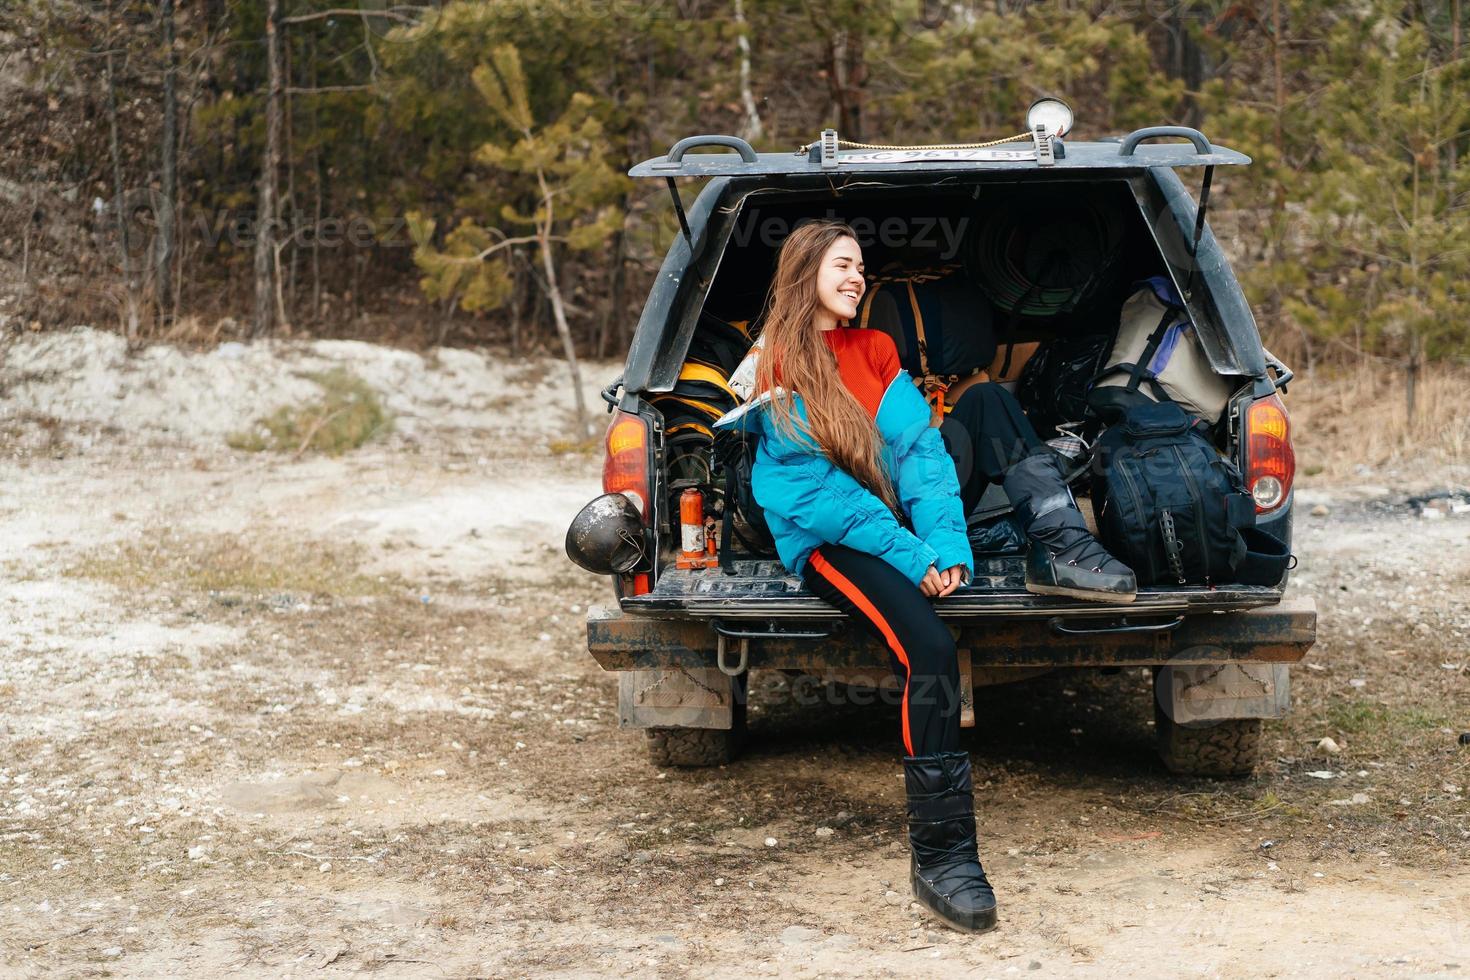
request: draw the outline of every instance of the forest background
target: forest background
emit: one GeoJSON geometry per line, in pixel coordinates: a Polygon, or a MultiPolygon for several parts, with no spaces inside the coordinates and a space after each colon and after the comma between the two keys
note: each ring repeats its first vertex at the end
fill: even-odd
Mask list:
{"type": "Polygon", "coordinates": [[[631,182],[625,170],[691,133],[737,133],[761,150],[791,150],[834,126],[845,140],[913,144],[998,138],[1021,130],[1026,105],[1043,93],[1069,100],[1083,140],[1158,124],[1186,124],[1254,157],[1254,166],[1217,180],[1209,215],[1237,265],[1267,344],[1302,370],[1347,365],[1405,393],[1409,424],[1424,371],[1461,371],[1470,352],[1470,95],[1461,0],[1047,3],[910,0],[459,0],[402,4],[373,0],[5,0],[0,47],[0,327],[14,331],[113,326],[133,341],[198,343],[271,336],[350,337],[400,345],[494,345],[513,358],[542,351],[620,357],[677,223],[662,182],[631,182]]]}

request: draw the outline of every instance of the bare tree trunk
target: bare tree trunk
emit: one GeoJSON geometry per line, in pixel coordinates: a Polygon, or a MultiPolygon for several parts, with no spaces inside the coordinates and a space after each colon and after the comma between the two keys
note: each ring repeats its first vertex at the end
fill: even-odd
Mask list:
{"type": "Polygon", "coordinates": [[[532,321],[533,330],[528,337],[527,352],[533,354],[548,352],[544,334],[549,330],[555,335],[555,315],[551,305],[549,287],[544,279],[544,275],[538,273],[533,265],[531,269],[532,278],[538,287],[537,292],[538,301],[535,305],[535,315],[532,321]]]}
{"type": "Polygon", "coordinates": [[[828,68],[828,90],[830,103],[834,110],[839,134],[846,139],[861,141],[865,136],[864,86],[867,80],[867,69],[864,57],[864,36],[844,28],[829,36],[827,46],[828,68]]]}
{"type": "Polygon", "coordinates": [[[291,330],[291,318],[288,312],[287,296],[291,297],[294,309],[295,265],[294,229],[297,221],[295,190],[293,107],[291,88],[289,81],[292,76],[292,65],[289,46],[278,36],[277,47],[280,69],[277,75],[281,92],[280,107],[283,152],[277,158],[286,168],[285,193],[278,195],[277,211],[285,237],[276,241],[273,254],[278,330],[289,334],[291,330]],[[286,268],[290,272],[283,271],[282,254],[290,246],[292,258],[286,268]]]}
{"type": "Polygon", "coordinates": [[[845,126],[845,109],[842,58],[845,48],[845,32],[841,32],[828,39],[828,78],[829,100],[831,107],[831,117],[840,134],[854,141],[859,137],[850,134],[845,126]]]}
{"type": "Polygon", "coordinates": [[[574,343],[566,317],[563,301],[556,276],[555,262],[552,254],[550,237],[553,226],[553,200],[543,174],[538,171],[538,182],[541,189],[545,218],[537,224],[538,248],[540,252],[547,285],[547,295],[551,305],[557,332],[561,340],[568,363],[572,381],[578,438],[586,438],[592,434],[574,343]]]}
{"type": "Polygon", "coordinates": [[[361,299],[363,275],[365,268],[365,257],[361,249],[353,249],[350,261],[351,267],[352,283],[350,293],[351,302],[350,309],[350,317],[354,322],[360,317],[363,308],[361,299]]]}
{"type": "MultiPolygon", "coordinates": [[[[1284,81],[1281,53],[1282,35],[1280,0],[1272,0],[1272,58],[1274,82],[1274,108],[1273,139],[1279,162],[1285,160],[1283,125],[1285,106],[1284,81]]],[[[1281,180],[1278,171],[1273,206],[1278,215],[1284,211],[1286,194],[1284,182],[1281,180]]],[[[1277,257],[1279,261],[1281,256],[1278,249],[1277,257]]]]}
{"type": "Polygon", "coordinates": [[[435,346],[443,347],[453,325],[453,316],[456,304],[458,303],[459,295],[458,291],[453,291],[445,299],[441,309],[435,346]]]}
{"type": "Polygon", "coordinates": [[[163,85],[163,110],[160,171],[161,197],[158,213],[158,236],[156,252],[156,280],[161,318],[175,314],[173,291],[173,266],[177,249],[177,227],[175,205],[177,197],[177,65],[174,0],[161,0],[159,14],[162,24],[166,63],[163,85]]]}
{"type": "Polygon", "coordinates": [[[322,313],[322,293],[320,251],[320,233],[323,211],[323,197],[322,182],[324,173],[319,146],[314,150],[316,175],[314,183],[315,187],[314,230],[312,242],[312,313],[314,319],[320,320],[322,313]]]}
{"type": "Polygon", "coordinates": [[[840,135],[850,140],[860,140],[861,136],[851,133],[846,124],[847,107],[844,62],[846,47],[846,31],[839,31],[836,35],[829,37],[827,46],[828,66],[828,94],[832,117],[840,135]]]}
{"type": "Polygon", "coordinates": [[[1190,31],[1186,13],[1191,19],[1198,18],[1198,13],[1188,4],[1176,3],[1171,8],[1168,20],[1169,73],[1175,78],[1183,82],[1185,91],[1182,109],[1182,124],[1196,128],[1200,123],[1201,113],[1197,97],[1204,80],[1203,52],[1190,31]]]}
{"type": "MultiPolygon", "coordinates": [[[[312,109],[312,135],[314,178],[314,219],[312,241],[312,318],[319,321],[322,315],[321,300],[320,236],[323,213],[323,194],[324,168],[322,162],[319,112],[316,100],[310,100],[312,109]]],[[[311,34],[310,45],[311,86],[315,88],[320,83],[317,67],[315,34],[311,34]]]]}
{"type": "MultiPolygon", "coordinates": [[[[1450,64],[1454,64],[1459,62],[1462,36],[1461,17],[1461,0],[1451,0],[1451,45],[1450,64]]],[[[1457,167],[1458,147],[1458,136],[1453,136],[1448,142],[1448,150],[1447,159],[1449,171],[1453,173],[1457,167]]]]}
{"type": "Polygon", "coordinates": [[[620,349],[626,349],[626,345],[630,342],[635,325],[626,315],[627,273],[628,255],[628,239],[625,231],[620,230],[617,236],[610,303],[618,326],[615,335],[619,343],[620,349]]]}
{"type": "MultiPolygon", "coordinates": [[[[621,230],[615,233],[611,264],[608,302],[603,305],[596,339],[595,356],[600,359],[607,357],[607,349],[613,330],[613,323],[621,317],[621,296],[623,289],[623,268],[626,246],[625,235],[621,230]]],[[[621,336],[622,328],[618,326],[617,332],[621,336]]]]}
{"type": "Polygon", "coordinates": [[[742,137],[749,141],[757,141],[763,138],[763,124],[757,108],[750,82],[751,68],[751,49],[748,24],[745,17],[743,0],[734,0],[734,19],[737,26],[737,45],[740,53],[739,70],[739,80],[742,102],[746,117],[741,130],[742,137]]]}
{"type": "Polygon", "coordinates": [[[109,50],[106,56],[107,95],[110,153],[114,185],[114,211],[117,224],[121,254],[125,303],[124,332],[129,341],[137,338],[139,317],[132,261],[126,199],[120,151],[114,60],[113,53],[109,50]]]}
{"type": "Polygon", "coordinates": [[[288,232],[286,239],[277,243],[277,278],[278,314],[284,326],[289,330],[291,317],[287,311],[296,307],[297,272],[299,251],[295,233],[299,225],[296,192],[294,113],[294,102],[290,79],[294,77],[294,66],[289,45],[282,43],[283,78],[283,97],[284,163],[286,171],[285,189],[278,204],[284,229],[288,232]],[[288,275],[282,273],[280,254],[289,247],[290,257],[286,267],[288,275]]]}
{"type": "MultiPolygon", "coordinates": [[[[1265,238],[1272,256],[1271,261],[1279,264],[1285,261],[1285,241],[1289,226],[1286,215],[1287,192],[1281,169],[1286,166],[1283,124],[1285,108],[1284,78],[1282,64],[1282,30],[1280,0],[1271,0],[1271,53],[1274,88],[1273,140],[1277,159],[1271,214],[1266,218],[1270,232],[1265,238]]],[[[1279,279],[1272,287],[1270,309],[1273,319],[1281,320],[1283,304],[1279,279]]],[[[1307,341],[1308,372],[1315,370],[1311,347],[1307,341]]]]}
{"type": "Polygon", "coordinates": [[[611,308],[604,303],[595,335],[593,346],[593,356],[599,359],[605,358],[611,321],[611,308]]]}
{"type": "Polygon", "coordinates": [[[1420,248],[1421,232],[1419,221],[1420,215],[1421,166],[1419,157],[1415,155],[1411,172],[1411,212],[1409,220],[1409,274],[1412,321],[1409,330],[1409,351],[1406,366],[1406,396],[1407,432],[1412,435],[1415,425],[1417,385],[1421,364],[1422,347],[1421,330],[1418,320],[1421,307],[1420,294],[1422,267],[1420,248]]]}
{"type": "MultiPolygon", "coordinates": [[[[190,153],[192,132],[190,124],[193,109],[200,98],[204,76],[212,63],[209,54],[214,48],[219,36],[216,32],[211,6],[216,0],[206,4],[206,25],[205,38],[196,50],[198,66],[190,78],[186,97],[183,101],[182,112],[173,128],[175,143],[175,157],[190,153]]],[[[181,230],[180,216],[183,212],[184,191],[176,176],[171,204],[174,221],[174,252],[169,285],[169,309],[176,316],[182,305],[183,284],[193,242],[192,236],[181,230]]],[[[192,250],[197,255],[197,243],[192,250]]]]}
{"type": "Polygon", "coordinates": [[[273,271],[275,286],[276,312],[278,328],[289,334],[291,328],[290,319],[287,313],[283,291],[285,286],[285,278],[282,273],[281,260],[281,253],[290,240],[276,242],[272,258],[274,266],[273,271]]]}
{"type": "Polygon", "coordinates": [[[276,257],[275,228],[277,213],[276,188],[281,148],[281,114],[282,78],[280,30],[281,0],[267,0],[266,38],[267,66],[266,137],[258,191],[257,228],[254,252],[254,316],[251,336],[260,337],[271,334],[276,326],[276,295],[275,280],[276,257]]]}
{"type": "Polygon", "coordinates": [[[848,55],[847,81],[850,92],[849,102],[850,126],[856,140],[866,139],[866,113],[865,90],[868,72],[865,57],[865,37],[859,34],[849,42],[848,55]]]}
{"type": "Polygon", "coordinates": [[[1417,383],[1421,367],[1421,340],[1417,329],[1411,333],[1409,354],[1406,364],[1406,402],[1407,424],[1409,433],[1413,433],[1416,419],[1417,401],[1417,383]]]}
{"type": "Polygon", "coordinates": [[[521,258],[519,249],[513,249],[513,285],[511,299],[511,320],[509,342],[510,356],[517,359],[521,352],[521,347],[527,275],[524,267],[525,263],[521,258]]]}

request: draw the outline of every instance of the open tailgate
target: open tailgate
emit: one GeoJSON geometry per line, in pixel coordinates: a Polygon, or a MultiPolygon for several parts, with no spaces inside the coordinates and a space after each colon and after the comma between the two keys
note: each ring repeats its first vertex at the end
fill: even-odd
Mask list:
{"type": "MultiPolygon", "coordinates": [[[[1109,603],[1033,594],[1026,591],[1023,556],[977,559],[975,581],[949,596],[934,601],[936,609],[943,620],[1072,616],[1092,618],[1121,614],[1145,617],[1242,610],[1281,602],[1281,588],[1245,585],[1157,587],[1140,588],[1133,603],[1109,603]]],[[[652,592],[620,599],[622,611],[662,618],[792,620],[810,621],[842,618],[842,613],[804,588],[800,579],[787,573],[778,560],[733,560],[731,575],[720,569],[664,569],[652,592]]]]}

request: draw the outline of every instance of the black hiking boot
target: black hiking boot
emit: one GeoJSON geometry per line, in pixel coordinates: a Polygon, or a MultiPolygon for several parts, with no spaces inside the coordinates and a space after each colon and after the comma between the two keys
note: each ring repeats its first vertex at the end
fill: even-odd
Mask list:
{"type": "Polygon", "coordinates": [[[911,852],[911,884],[916,899],[952,927],[978,933],[995,927],[997,917],[995,895],[978,858],[971,769],[968,753],[960,751],[904,758],[908,809],[908,823],[911,852]]]}
{"type": "Polygon", "coordinates": [[[1131,569],[1108,553],[1090,531],[1067,486],[1061,457],[1049,449],[1018,460],[1003,476],[1003,488],[1015,508],[1016,516],[1031,543],[1026,566],[1026,589],[1033,593],[1114,602],[1131,602],[1137,594],[1136,577],[1131,569]]]}

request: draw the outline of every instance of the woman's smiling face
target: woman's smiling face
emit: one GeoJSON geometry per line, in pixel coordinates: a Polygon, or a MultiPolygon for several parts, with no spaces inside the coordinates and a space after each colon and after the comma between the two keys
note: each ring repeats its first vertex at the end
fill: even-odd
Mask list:
{"type": "Polygon", "coordinates": [[[861,248],[853,238],[844,236],[837,239],[828,247],[821,260],[817,277],[818,299],[823,309],[835,319],[830,325],[822,324],[823,330],[837,326],[836,320],[849,320],[856,316],[858,304],[866,290],[861,248]]]}

